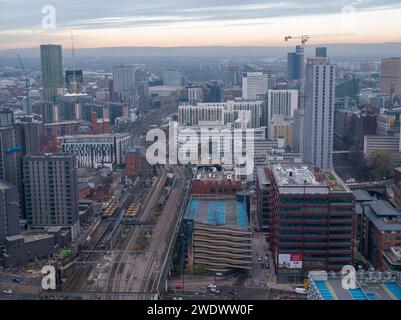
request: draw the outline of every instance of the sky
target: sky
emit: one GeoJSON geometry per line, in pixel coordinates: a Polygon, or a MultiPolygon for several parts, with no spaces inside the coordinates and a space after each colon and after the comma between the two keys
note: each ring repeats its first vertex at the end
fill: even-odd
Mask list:
{"type": "Polygon", "coordinates": [[[73,32],[75,47],[80,48],[138,46],[160,46],[164,47],[217,45],[222,46],[284,46],[284,36],[306,34],[329,34],[333,36],[316,37],[310,41],[317,43],[368,43],[401,42],[401,1],[383,0],[306,0],[299,1],[255,0],[70,0],[0,0],[0,49],[6,49],[36,47],[44,43],[51,43],[71,46],[71,31],[73,32]],[[45,6],[51,5],[54,9],[55,15],[49,16],[45,6]],[[52,22],[55,21],[54,28],[49,28],[52,22]]]}

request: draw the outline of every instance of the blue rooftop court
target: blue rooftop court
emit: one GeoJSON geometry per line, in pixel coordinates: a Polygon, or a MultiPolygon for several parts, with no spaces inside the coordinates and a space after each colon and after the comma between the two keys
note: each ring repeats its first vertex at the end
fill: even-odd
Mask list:
{"type": "Polygon", "coordinates": [[[249,226],[246,206],[245,202],[234,200],[236,199],[212,199],[191,197],[185,216],[185,219],[191,219],[198,223],[217,226],[220,225],[243,226],[249,226]]]}
{"type": "Polygon", "coordinates": [[[315,283],[316,286],[319,290],[321,294],[323,299],[326,300],[334,300],[334,298],[325,281],[316,280],[315,283]]]}
{"type": "Polygon", "coordinates": [[[397,300],[401,300],[401,288],[399,284],[393,281],[387,281],[383,283],[387,288],[397,300]]]}
{"type": "Polygon", "coordinates": [[[361,288],[357,288],[355,289],[349,289],[349,292],[353,299],[356,300],[368,300],[368,298],[364,293],[361,288]]]}

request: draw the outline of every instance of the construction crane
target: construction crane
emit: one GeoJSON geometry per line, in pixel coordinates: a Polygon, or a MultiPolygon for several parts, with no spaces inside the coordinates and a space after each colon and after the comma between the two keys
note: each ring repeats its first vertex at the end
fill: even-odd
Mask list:
{"type": "Polygon", "coordinates": [[[309,39],[314,38],[333,37],[339,37],[355,35],[352,33],[338,33],[336,34],[323,34],[305,35],[293,36],[289,35],[284,38],[287,43],[290,40],[297,39],[301,39],[301,42],[304,47],[306,43],[309,39]]]}
{"type": "Polygon", "coordinates": [[[18,60],[24,75],[25,81],[25,86],[26,104],[26,110],[24,110],[25,112],[30,113],[30,104],[29,93],[30,83],[28,78],[27,73],[25,69],[21,58],[19,54],[17,54],[18,60]]]}
{"type": "Polygon", "coordinates": [[[72,73],[73,71],[71,87],[72,87],[72,93],[77,93],[78,85],[76,78],[75,63],[75,51],[74,44],[73,33],[71,30],[71,35],[72,53],[72,73]]]}

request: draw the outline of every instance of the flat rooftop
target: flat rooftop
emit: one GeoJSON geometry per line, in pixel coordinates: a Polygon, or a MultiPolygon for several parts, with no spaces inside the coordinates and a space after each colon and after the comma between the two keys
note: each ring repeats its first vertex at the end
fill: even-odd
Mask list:
{"type": "Polygon", "coordinates": [[[214,171],[216,172],[210,171],[198,171],[194,177],[194,181],[236,181],[235,174],[231,172],[219,171],[214,171]]]}
{"type": "Polygon", "coordinates": [[[192,220],[197,223],[216,226],[248,226],[249,224],[246,207],[246,203],[232,199],[218,199],[220,200],[203,198],[191,197],[185,216],[185,219],[192,220]]]}
{"type": "Polygon", "coordinates": [[[374,201],[375,199],[365,190],[357,189],[359,190],[353,190],[353,193],[355,197],[355,200],[358,202],[374,201]]]}
{"type": "Polygon", "coordinates": [[[275,180],[279,187],[280,193],[285,194],[297,194],[301,193],[314,194],[326,194],[335,192],[346,193],[351,193],[351,191],[339,177],[334,172],[328,171],[316,170],[307,166],[285,166],[277,165],[271,167],[275,180]]]}

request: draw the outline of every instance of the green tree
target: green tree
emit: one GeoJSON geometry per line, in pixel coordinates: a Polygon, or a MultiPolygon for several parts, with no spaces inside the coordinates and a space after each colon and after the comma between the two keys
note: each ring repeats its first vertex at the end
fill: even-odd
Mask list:
{"type": "Polygon", "coordinates": [[[367,166],[368,174],[371,179],[378,180],[389,178],[393,176],[395,164],[394,166],[394,160],[392,156],[388,151],[384,150],[374,150],[367,160],[367,166]]]}

